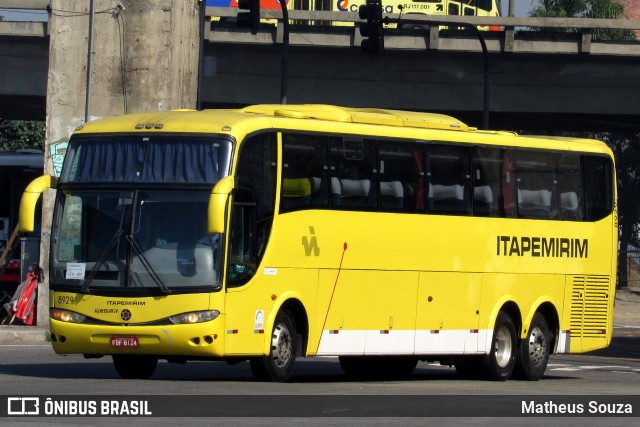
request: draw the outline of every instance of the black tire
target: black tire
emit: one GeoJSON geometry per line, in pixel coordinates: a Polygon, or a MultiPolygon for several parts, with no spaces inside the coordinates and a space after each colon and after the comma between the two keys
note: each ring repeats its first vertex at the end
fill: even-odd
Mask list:
{"type": "Polygon", "coordinates": [[[504,381],[510,378],[513,373],[516,362],[517,344],[516,329],[512,319],[506,312],[500,312],[497,317],[493,333],[491,349],[490,353],[484,357],[485,371],[489,379],[497,381],[504,381]]]}
{"type": "Polygon", "coordinates": [[[485,372],[483,364],[483,359],[479,357],[469,356],[454,365],[457,373],[460,378],[465,379],[478,379],[482,378],[485,372]]]}
{"type": "Polygon", "coordinates": [[[340,366],[347,375],[357,377],[365,377],[369,373],[369,369],[366,367],[367,361],[366,357],[360,356],[340,356],[339,359],[340,366]]]}
{"type": "Polygon", "coordinates": [[[545,317],[541,313],[536,313],[532,319],[526,339],[521,341],[518,351],[516,370],[518,377],[528,380],[535,381],[539,380],[545,373],[548,362],[551,349],[552,335],[550,331],[545,317]]]}
{"type": "Polygon", "coordinates": [[[274,326],[271,337],[270,355],[252,359],[251,358],[250,363],[252,371],[255,377],[260,380],[279,382],[286,382],[292,373],[298,349],[298,343],[296,325],[288,311],[282,309],[275,318],[274,326]]]}
{"type": "Polygon", "coordinates": [[[405,357],[399,356],[397,357],[389,357],[387,361],[385,369],[386,375],[396,378],[402,378],[410,376],[414,371],[418,363],[418,359],[411,357],[405,357]]]}
{"type": "Polygon", "coordinates": [[[155,371],[158,361],[157,357],[149,356],[123,355],[113,355],[113,363],[116,370],[121,377],[125,379],[147,379],[151,377],[155,371]]]}
{"type": "Polygon", "coordinates": [[[418,361],[415,357],[395,356],[339,356],[339,362],[344,372],[348,375],[359,378],[372,379],[388,379],[403,378],[409,376],[415,370],[418,361]]]}

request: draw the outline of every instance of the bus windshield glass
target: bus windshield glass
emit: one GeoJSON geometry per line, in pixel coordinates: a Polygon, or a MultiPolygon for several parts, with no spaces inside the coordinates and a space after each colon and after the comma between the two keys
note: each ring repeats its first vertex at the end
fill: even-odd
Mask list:
{"type": "Polygon", "coordinates": [[[127,183],[161,183],[214,184],[227,174],[230,157],[230,141],[188,136],[183,138],[156,136],[123,136],[114,138],[93,137],[89,139],[74,139],[70,142],[62,178],[62,182],[127,183]]]}
{"type": "Polygon", "coordinates": [[[129,141],[124,138],[117,141],[72,141],[58,193],[52,229],[51,260],[52,264],[51,287],[61,289],[74,289],[92,293],[135,290],[148,293],[196,292],[219,287],[220,236],[207,234],[207,207],[211,189],[218,180],[228,174],[231,142],[222,140],[169,141],[129,141]]]}

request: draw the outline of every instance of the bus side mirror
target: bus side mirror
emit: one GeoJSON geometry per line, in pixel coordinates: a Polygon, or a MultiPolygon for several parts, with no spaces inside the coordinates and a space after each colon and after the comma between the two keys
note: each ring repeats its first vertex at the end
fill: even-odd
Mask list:
{"type": "Polygon", "coordinates": [[[225,222],[227,210],[227,202],[230,194],[235,187],[235,178],[232,176],[228,176],[221,179],[214,187],[210,196],[208,208],[208,230],[209,234],[223,234],[225,231],[225,222]]]}
{"type": "Polygon", "coordinates": [[[35,216],[36,206],[41,194],[48,188],[54,188],[57,183],[57,178],[49,175],[44,175],[35,179],[29,183],[24,192],[21,199],[19,209],[19,231],[23,233],[30,233],[34,231],[35,227],[35,216]]]}

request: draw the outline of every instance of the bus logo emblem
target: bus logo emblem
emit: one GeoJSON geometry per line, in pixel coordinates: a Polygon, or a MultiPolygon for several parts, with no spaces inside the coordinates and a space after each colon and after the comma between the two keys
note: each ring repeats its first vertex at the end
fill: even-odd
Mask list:
{"type": "Polygon", "coordinates": [[[320,256],[320,249],[318,245],[316,236],[315,235],[315,231],[313,226],[309,226],[309,231],[311,235],[310,238],[306,236],[302,236],[302,244],[304,247],[306,257],[311,256],[312,251],[314,256],[320,256]]]}
{"type": "Polygon", "coordinates": [[[130,320],[132,315],[131,314],[130,310],[126,309],[125,309],[123,310],[122,310],[120,315],[121,319],[125,321],[129,321],[130,320]]]}

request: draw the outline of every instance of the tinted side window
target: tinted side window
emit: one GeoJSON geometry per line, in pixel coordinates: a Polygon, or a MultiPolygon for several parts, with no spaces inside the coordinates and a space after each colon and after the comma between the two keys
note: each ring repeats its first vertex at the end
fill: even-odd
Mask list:
{"type": "Polygon", "coordinates": [[[559,195],[558,214],[558,219],[579,221],[584,219],[584,201],[582,181],[581,177],[580,156],[577,154],[563,154],[559,165],[558,178],[558,191],[559,195]]]}
{"type": "Polygon", "coordinates": [[[377,171],[375,154],[377,149],[375,140],[365,139],[354,137],[329,137],[331,189],[331,198],[332,206],[339,208],[377,208],[377,171]]]}
{"type": "Polygon", "coordinates": [[[236,174],[238,184],[251,190],[256,194],[256,203],[258,219],[273,216],[275,197],[276,157],[276,135],[272,133],[268,134],[263,134],[252,137],[243,143],[240,149],[240,156],[237,167],[236,174]]]}
{"type": "Polygon", "coordinates": [[[502,150],[495,148],[487,148],[479,147],[474,150],[473,163],[473,174],[472,179],[474,184],[473,195],[473,211],[475,216],[485,216],[498,217],[504,215],[503,205],[502,186],[502,173],[503,169],[502,160],[502,150]]]}
{"type": "Polygon", "coordinates": [[[469,148],[465,147],[442,145],[430,145],[427,150],[428,201],[429,210],[436,213],[453,214],[468,214],[470,210],[469,192],[470,188],[470,173],[469,148]]]}
{"type": "Polygon", "coordinates": [[[516,156],[516,164],[517,208],[518,216],[524,218],[555,219],[557,215],[557,165],[558,155],[554,153],[524,150],[515,152],[516,156]]]}
{"type": "Polygon", "coordinates": [[[426,186],[424,167],[424,154],[425,144],[390,141],[380,141],[379,146],[380,207],[382,211],[394,210],[415,211],[424,209],[426,186]]]}
{"type": "Polygon", "coordinates": [[[328,197],[329,179],[327,153],[327,136],[302,134],[283,134],[283,155],[280,212],[285,212],[314,207],[328,207],[328,197]]]}
{"type": "Polygon", "coordinates": [[[583,161],[583,168],[585,195],[586,211],[586,220],[591,221],[595,221],[603,218],[611,213],[613,206],[613,166],[611,160],[605,157],[588,156],[584,156],[583,161]]]}

